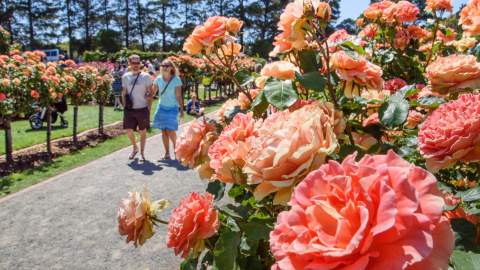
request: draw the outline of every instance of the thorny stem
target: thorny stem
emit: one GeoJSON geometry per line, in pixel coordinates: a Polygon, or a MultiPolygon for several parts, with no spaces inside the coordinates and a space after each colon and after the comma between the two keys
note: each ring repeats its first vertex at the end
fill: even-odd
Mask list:
{"type": "Polygon", "coordinates": [[[155,217],[156,216],[151,216],[152,220],[161,224],[163,224],[168,225],[168,222],[155,217]]]}
{"type": "Polygon", "coordinates": [[[434,15],[436,22],[433,31],[433,36],[432,45],[429,56],[426,62],[425,67],[427,67],[432,59],[433,57],[433,48],[434,48],[437,36],[437,34],[439,27],[440,21],[436,15],[436,12],[434,15]]]}

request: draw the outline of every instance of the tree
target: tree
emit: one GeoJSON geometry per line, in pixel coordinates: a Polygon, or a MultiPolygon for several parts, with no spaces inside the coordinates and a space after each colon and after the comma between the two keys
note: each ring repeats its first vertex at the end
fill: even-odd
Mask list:
{"type": "Polygon", "coordinates": [[[102,51],[109,53],[113,53],[119,51],[122,47],[122,40],[121,33],[117,31],[109,29],[102,29],[97,32],[94,45],[102,51]]]}
{"type": "Polygon", "coordinates": [[[340,29],[344,29],[349,33],[351,34],[355,34],[356,30],[356,25],[355,20],[351,19],[352,18],[347,18],[341,22],[335,27],[337,30],[340,29]]]}

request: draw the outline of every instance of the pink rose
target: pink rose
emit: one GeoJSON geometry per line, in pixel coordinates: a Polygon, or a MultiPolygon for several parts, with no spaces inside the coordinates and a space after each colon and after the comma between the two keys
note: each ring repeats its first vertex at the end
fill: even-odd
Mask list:
{"type": "Polygon", "coordinates": [[[448,269],[448,261],[454,246],[454,236],[448,220],[442,217],[444,202],[438,189],[435,177],[421,168],[409,163],[391,151],[386,155],[366,155],[359,162],[355,162],[355,155],[350,155],[340,164],[335,161],[331,161],[312,172],[295,189],[290,203],[291,209],[279,214],[276,225],[270,236],[270,246],[277,265],[277,269],[287,270],[314,269],[340,269],[365,270],[369,269],[408,270],[448,269]]]}
{"type": "Polygon", "coordinates": [[[421,113],[414,110],[410,110],[408,115],[407,120],[405,124],[406,127],[411,129],[415,128],[421,123],[422,123],[425,118],[424,114],[421,113]]]}
{"type": "Polygon", "coordinates": [[[445,94],[467,88],[476,88],[480,87],[480,63],[478,63],[475,56],[471,55],[458,55],[454,54],[446,57],[439,57],[426,68],[426,77],[429,79],[432,90],[441,94],[445,94]]]}
{"type": "Polygon", "coordinates": [[[395,78],[385,82],[384,86],[384,90],[388,90],[389,92],[393,94],[394,93],[407,85],[407,82],[400,78],[395,78]]]}
{"type": "Polygon", "coordinates": [[[367,118],[363,120],[362,125],[364,127],[368,127],[366,126],[378,124],[380,123],[379,114],[377,113],[373,113],[367,118]]]}
{"type": "Polygon", "coordinates": [[[459,21],[465,33],[469,36],[475,36],[480,34],[480,0],[472,0],[461,10],[460,15],[460,19],[459,21]]]}
{"type": "Polygon", "coordinates": [[[326,156],[334,151],[338,145],[335,132],[342,133],[345,126],[341,112],[336,112],[332,104],[328,103],[317,103],[307,105],[293,112],[284,111],[275,113],[269,116],[258,130],[258,136],[253,138],[251,149],[246,158],[246,162],[243,172],[247,174],[247,183],[252,184],[259,184],[256,188],[254,194],[258,201],[272,193],[277,192],[273,203],[280,204],[287,202],[294,186],[305,177],[308,172],[317,168],[325,161],[326,156]]]}
{"type": "Polygon", "coordinates": [[[198,119],[193,121],[186,125],[177,141],[175,148],[176,158],[184,165],[193,168],[197,166],[206,161],[208,148],[212,142],[215,136],[207,135],[215,130],[214,124],[207,123],[205,119],[198,119]]]}
{"type": "Polygon", "coordinates": [[[210,238],[217,233],[219,227],[218,212],[213,205],[213,196],[208,193],[201,195],[192,191],[186,198],[182,199],[178,207],[173,210],[168,223],[167,243],[167,247],[174,249],[175,255],[180,255],[184,258],[186,258],[191,250],[196,253],[200,252],[203,248],[203,240],[210,238]]]}
{"type": "Polygon", "coordinates": [[[419,132],[418,139],[420,152],[426,160],[426,165],[429,170],[436,171],[454,164],[459,161],[466,162],[475,162],[480,161],[480,95],[466,94],[461,96],[456,100],[443,104],[430,115],[425,121],[419,132]]]}
{"type": "Polygon", "coordinates": [[[169,205],[167,201],[159,201],[156,206],[152,205],[147,192],[145,190],[143,193],[135,192],[129,192],[128,198],[122,200],[118,213],[118,227],[120,235],[127,235],[127,242],[133,241],[135,246],[144,244],[146,240],[152,237],[154,233],[152,219],[155,215],[157,210],[165,208],[169,205]]]}
{"type": "Polygon", "coordinates": [[[343,80],[348,82],[352,81],[360,85],[365,86],[372,89],[383,89],[382,69],[378,66],[369,62],[365,58],[361,57],[355,59],[353,58],[343,51],[338,51],[331,56],[330,63],[331,67],[335,70],[338,76],[343,80]]]}
{"type": "Polygon", "coordinates": [[[365,27],[359,32],[359,37],[364,38],[362,39],[369,40],[374,39],[378,31],[378,25],[376,24],[370,24],[365,27]]]}
{"type": "Polygon", "coordinates": [[[261,75],[263,76],[272,77],[282,80],[294,79],[295,77],[295,73],[298,69],[295,65],[289,62],[285,61],[277,61],[275,62],[269,63],[264,66],[261,71],[261,75]]]}
{"type": "Polygon", "coordinates": [[[453,8],[451,0],[426,0],[426,10],[433,12],[438,10],[441,11],[447,11],[451,12],[453,8]]]}
{"type": "Polygon", "coordinates": [[[208,155],[210,159],[210,167],[215,170],[215,174],[211,177],[226,183],[243,183],[245,180],[241,172],[244,165],[246,156],[250,148],[250,144],[249,139],[257,134],[256,131],[257,126],[252,113],[245,114],[240,113],[234,116],[232,121],[222,132],[219,137],[208,150],[208,155]]]}
{"type": "Polygon", "coordinates": [[[398,23],[412,22],[416,20],[418,15],[420,11],[416,5],[408,1],[400,1],[395,4],[390,6],[384,10],[382,17],[386,22],[391,23],[397,22],[398,23]]]}
{"type": "Polygon", "coordinates": [[[381,2],[371,4],[364,12],[363,14],[366,18],[371,20],[375,20],[381,17],[385,9],[395,4],[394,2],[388,1],[379,1],[381,2]]]}
{"type": "Polygon", "coordinates": [[[3,93],[0,92],[0,102],[4,102],[2,101],[6,100],[7,96],[3,93]]]}

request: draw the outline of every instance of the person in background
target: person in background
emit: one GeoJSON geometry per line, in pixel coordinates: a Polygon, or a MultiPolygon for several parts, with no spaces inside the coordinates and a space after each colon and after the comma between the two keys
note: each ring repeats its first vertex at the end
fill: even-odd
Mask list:
{"type": "Polygon", "coordinates": [[[114,81],[113,81],[112,85],[113,93],[115,98],[114,105],[114,109],[115,111],[123,109],[121,103],[122,82],[123,71],[119,63],[115,63],[113,74],[114,81]]]}
{"type": "Polygon", "coordinates": [[[194,116],[202,116],[204,113],[204,108],[201,107],[200,100],[198,100],[196,93],[192,92],[190,96],[191,96],[190,100],[187,103],[186,109],[187,113],[188,114],[194,116]]]}
{"type": "Polygon", "coordinates": [[[122,102],[124,105],[124,113],[123,126],[127,131],[128,138],[130,139],[133,149],[129,159],[134,159],[138,152],[134,131],[138,129],[140,136],[140,150],[142,161],[146,161],[144,153],[146,145],[146,133],[150,123],[149,101],[151,103],[152,95],[152,81],[149,74],[141,71],[141,63],[139,55],[131,55],[128,60],[130,71],[124,74],[122,78],[122,102]],[[126,103],[128,94],[128,100],[131,100],[131,104],[126,103]]]}
{"type": "Polygon", "coordinates": [[[176,133],[178,129],[178,115],[180,111],[180,116],[182,119],[184,114],[183,109],[182,82],[178,75],[178,70],[170,60],[165,60],[160,64],[161,72],[154,83],[153,90],[153,94],[159,93],[160,100],[159,102],[154,116],[153,127],[162,130],[162,138],[165,151],[164,159],[167,160],[171,159],[170,154],[170,140],[175,148],[176,141],[176,133]]]}

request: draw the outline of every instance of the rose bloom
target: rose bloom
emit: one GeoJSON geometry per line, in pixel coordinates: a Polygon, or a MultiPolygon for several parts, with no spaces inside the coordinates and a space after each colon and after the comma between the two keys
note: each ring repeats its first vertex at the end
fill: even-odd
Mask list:
{"type": "Polygon", "coordinates": [[[427,168],[433,171],[448,167],[459,161],[466,162],[475,162],[480,161],[480,95],[464,94],[456,100],[443,104],[430,115],[425,121],[418,135],[420,153],[426,160],[427,168]]]}
{"type": "MultiPolygon", "coordinates": [[[[248,99],[247,95],[241,92],[240,92],[238,96],[238,101],[241,110],[246,110],[250,108],[251,103],[250,99],[248,99]]],[[[250,97],[251,95],[252,100],[256,100],[255,99],[259,92],[259,89],[252,89],[249,91],[250,97]]]]}
{"type": "Polygon", "coordinates": [[[177,141],[175,148],[176,157],[183,165],[188,167],[193,168],[199,165],[204,162],[207,156],[207,151],[210,144],[210,138],[207,134],[214,131],[215,129],[214,125],[209,123],[204,119],[198,119],[193,121],[186,125],[177,141]]]}
{"type": "Polygon", "coordinates": [[[365,21],[364,18],[358,18],[355,23],[356,23],[357,27],[363,27],[365,25],[365,21]]]}
{"type": "Polygon", "coordinates": [[[328,38],[327,41],[329,47],[329,51],[333,53],[334,52],[338,50],[338,49],[337,45],[347,40],[351,37],[345,29],[340,29],[331,34],[328,38]]]}
{"type": "MultiPolygon", "coordinates": [[[[454,210],[444,211],[444,216],[448,218],[450,220],[456,219],[460,219],[462,218],[467,220],[471,223],[475,225],[479,224],[479,218],[475,215],[471,214],[467,214],[462,206],[457,206],[454,210]]],[[[459,204],[461,203],[461,199],[457,197],[450,193],[444,193],[443,196],[446,205],[450,206],[454,206],[459,204]]]]}
{"type": "Polygon", "coordinates": [[[243,47],[239,44],[237,43],[226,43],[228,44],[223,44],[219,50],[219,54],[221,55],[230,56],[235,56],[239,54],[242,48],[243,47]]]}
{"type": "Polygon", "coordinates": [[[438,10],[441,11],[447,11],[451,12],[453,8],[451,0],[426,0],[426,10],[433,12],[438,10]]]}
{"type": "Polygon", "coordinates": [[[412,22],[416,20],[418,15],[420,11],[416,5],[408,1],[400,1],[392,5],[385,9],[382,16],[382,19],[389,23],[393,23],[395,22],[400,23],[412,22]]]}
{"type": "Polygon", "coordinates": [[[240,113],[235,116],[232,121],[222,132],[219,137],[208,150],[208,155],[210,159],[210,167],[215,170],[214,178],[226,183],[243,183],[244,181],[243,176],[241,172],[244,165],[246,156],[250,148],[250,144],[249,139],[257,135],[256,129],[258,128],[251,112],[247,114],[240,113]]]}
{"type": "Polygon", "coordinates": [[[389,91],[389,92],[393,94],[394,93],[407,85],[407,82],[400,78],[395,78],[390,80],[389,80],[384,83],[384,89],[389,91]]]}
{"type": "Polygon", "coordinates": [[[266,82],[268,79],[268,77],[266,76],[260,76],[255,79],[255,86],[260,89],[263,89],[265,86],[266,82]]]}
{"type": "Polygon", "coordinates": [[[186,40],[183,46],[183,50],[192,55],[201,53],[201,52],[203,48],[202,44],[196,40],[196,39],[191,36],[189,36],[186,40]]]}
{"type": "Polygon", "coordinates": [[[0,92],[0,102],[1,102],[5,101],[7,97],[4,93],[0,92]]]}
{"type": "Polygon", "coordinates": [[[366,18],[371,20],[375,20],[381,17],[385,9],[395,4],[394,2],[388,1],[382,1],[380,2],[371,4],[364,12],[363,14],[366,18]]]}
{"type": "Polygon", "coordinates": [[[379,115],[378,113],[374,113],[362,121],[362,126],[365,127],[369,126],[370,125],[375,125],[380,123],[379,115]]]}
{"type": "Polygon", "coordinates": [[[369,149],[374,145],[378,143],[377,139],[376,139],[372,136],[368,134],[361,134],[356,132],[352,132],[352,136],[354,140],[355,145],[358,146],[364,150],[366,150],[365,151],[369,149]]]}
{"type": "Polygon", "coordinates": [[[269,56],[274,57],[280,53],[284,53],[289,51],[293,49],[293,44],[287,39],[285,37],[284,33],[281,33],[276,36],[274,42],[273,41],[274,48],[269,54],[269,56]]]}
{"type": "Polygon", "coordinates": [[[329,4],[325,2],[321,2],[315,1],[313,3],[316,10],[316,17],[322,20],[326,21],[330,21],[332,13],[332,12],[331,8],[329,4]]]}
{"type": "Polygon", "coordinates": [[[405,125],[407,128],[412,129],[416,128],[425,118],[425,116],[421,113],[414,110],[410,110],[405,125]]]}
{"type": "Polygon", "coordinates": [[[459,21],[464,31],[467,35],[468,36],[475,36],[480,34],[480,0],[470,0],[468,4],[461,10],[460,15],[460,19],[459,21]]]}
{"type": "Polygon", "coordinates": [[[278,24],[278,29],[284,33],[284,37],[292,41],[300,40],[304,40],[304,34],[301,28],[301,19],[304,14],[304,5],[303,0],[296,0],[288,4],[287,5],[284,10],[280,16],[278,24]]]}
{"type": "Polygon", "coordinates": [[[143,245],[145,241],[152,237],[154,233],[153,228],[152,218],[155,214],[155,210],[151,203],[147,192],[146,191],[141,194],[138,192],[129,192],[128,198],[122,200],[118,213],[118,227],[120,235],[127,235],[126,243],[133,242],[136,247],[138,244],[143,245]]]}
{"type": "Polygon", "coordinates": [[[283,270],[318,269],[387,270],[422,270],[447,269],[449,258],[454,247],[454,235],[448,219],[441,217],[444,204],[434,176],[421,168],[407,162],[390,150],[386,155],[366,155],[359,162],[355,161],[355,155],[350,155],[340,164],[335,161],[331,161],[312,172],[296,187],[289,204],[292,208],[279,214],[274,230],[270,234],[270,247],[278,268],[283,270]]]}
{"type": "Polygon", "coordinates": [[[246,158],[246,162],[243,172],[247,174],[247,184],[259,184],[254,191],[255,198],[259,201],[275,191],[274,204],[283,204],[288,201],[293,187],[311,171],[323,164],[327,155],[333,153],[338,145],[336,136],[342,133],[345,126],[341,111],[335,111],[333,104],[327,103],[316,103],[307,105],[293,112],[285,111],[275,113],[269,116],[258,129],[258,135],[252,139],[251,149],[246,158]]]}
{"type": "Polygon", "coordinates": [[[433,91],[438,93],[445,94],[467,88],[472,88],[474,89],[480,87],[480,63],[478,63],[475,56],[471,55],[458,55],[454,54],[446,57],[439,57],[426,68],[426,76],[429,80],[433,91]]]}
{"type": "Polygon", "coordinates": [[[240,108],[241,106],[238,99],[228,99],[220,108],[216,113],[217,115],[223,123],[225,120],[225,113],[226,113],[234,109],[236,108],[234,107],[238,107],[240,108]]]}
{"type": "Polygon", "coordinates": [[[191,192],[186,198],[182,199],[178,207],[173,210],[168,223],[167,243],[167,247],[174,249],[175,255],[180,255],[185,259],[192,249],[194,253],[197,253],[204,249],[204,240],[209,238],[216,234],[220,224],[218,218],[219,212],[213,207],[213,196],[208,193],[201,195],[195,192],[191,192]]]}
{"type": "Polygon", "coordinates": [[[10,84],[10,80],[8,79],[2,79],[1,81],[1,85],[4,87],[8,87],[10,84]]]}
{"type": "Polygon", "coordinates": [[[235,35],[236,34],[238,33],[243,25],[243,21],[233,17],[229,18],[228,18],[226,22],[226,27],[227,31],[235,35]]]}
{"type": "Polygon", "coordinates": [[[261,75],[263,76],[272,77],[282,80],[287,80],[296,78],[295,77],[295,71],[299,69],[293,64],[289,62],[285,61],[277,61],[275,62],[269,63],[264,66],[261,71],[261,75]]]}
{"type": "Polygon", "coordinates": [[[437,36],[438,40],[439,40],[445,43],[451,42],[456,40],[457,34],[452,28],[448,28],[449,30],[450,31],[446,34],[439,30],[437,32],[437,36]]]}
{"type": "Polygon", "coordinates": [[[459,52],[464,52],[472,48],[477,44],[477,40],[475,38],[467,37],[463,37],[462,39],[458,40],[452,41],[446,45],[454,46],[459,52]]]}
{"type": "Polygon", "coordinates": [[[214,42],[225,37],[226,33],[226,24],[227,18],[220,16],[214,16],[208,18],[206,22],[201,26],[197,26],[194,30],[191,35],[194,39],[203,45],[207,47],[213,46],[214,42]]]}
{"type": "Polygon", "coordinates": [[[419,40],[424,39],[430,36],[431,34],[429,31],[419,26],[415,25],[409,25],[407,28],[411,38],[415,40],[419,40]]]}
{"type": "Polygon", "coordinates": [[[36,90],[31,90],[30,95],[32,98],[37,99],[41,96],[40,95],[36,90]]]}
{"type": "Polygon", "coordinates": [[[378,25],[376,24],[370,24],[366,26],[359,32],[358,36],[364,39],[374,39],[378,31],[378,25]]]}
{"type": "Polygon", "coordinates": [[[404,50],[409,44],[411,39],[410,35],[407,29],[403,28],[397,28],[397,31],[395,32],[394,45],[395,48],[400,50],[404,50]]]}
{"type": "Polygon", "coordinates": [[[364,85],[368,88],[375,89],[382,89],[383,87],[382,71],[380,67],[376,65],[371,63],[364,58],[360,57],[356,59],[353,58],[343,51],[338,51],[331,56],[330,63],[331,67],[335,70],[337,74],[342,80],[349,81],[353,81],[360,85],[364,85]]]}

